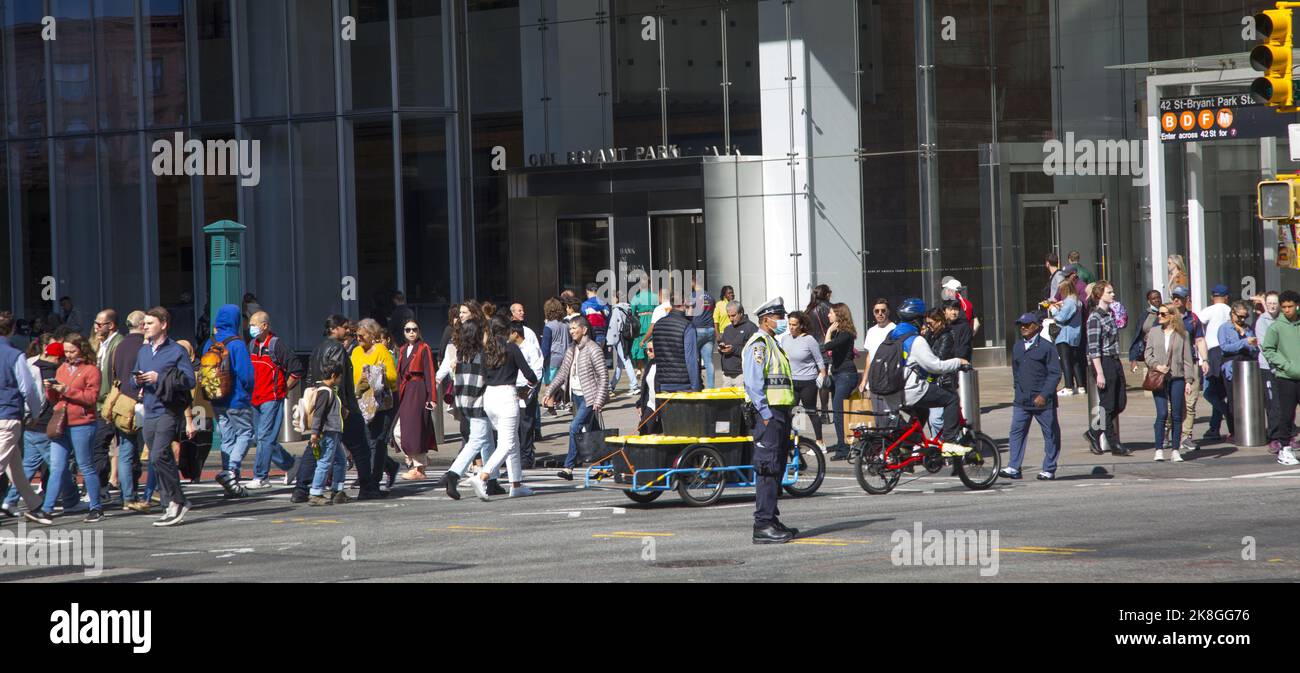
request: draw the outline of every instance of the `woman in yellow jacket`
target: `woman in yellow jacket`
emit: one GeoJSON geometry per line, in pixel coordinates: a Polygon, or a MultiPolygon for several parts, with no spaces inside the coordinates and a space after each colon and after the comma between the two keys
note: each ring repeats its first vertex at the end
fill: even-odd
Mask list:
{"type": "Polygon", "coordinates": [[[359,322],[356,329],[358,344],[351,354],[355,390],[362,415],[361,419],[345,419],[344,423],[353,422],[364,423],[366,445],[356,452],[355,461],[360,462],[369,459],[370,467],[368,474],[359,470],[359,475],[366,474],[366,478],[360,482],[358,500],[385,498],[396,477],[399,464],[388,456],[388,444],[392,431],[397,383],[397,367],[391,351],[384,345],[384,331],[374,319],[366,319],[359,322]],[[387,476],[385,484],[381,487],[380,474],[387,476]]]}

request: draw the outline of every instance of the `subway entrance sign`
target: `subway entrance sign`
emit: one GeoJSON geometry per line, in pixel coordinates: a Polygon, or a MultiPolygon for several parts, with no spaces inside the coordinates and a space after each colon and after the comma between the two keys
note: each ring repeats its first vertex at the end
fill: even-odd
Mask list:
{"type": "Polygon", "coordinates": [[[1280,114],[1267,106],[1256,103],[1250,93],[1176,97],[1161,99],[1159,114],[1161,142],[1174,143],[1271,137],[1287,138],[1287,124],[1296,122],[1295,114],[1280,114]]]}

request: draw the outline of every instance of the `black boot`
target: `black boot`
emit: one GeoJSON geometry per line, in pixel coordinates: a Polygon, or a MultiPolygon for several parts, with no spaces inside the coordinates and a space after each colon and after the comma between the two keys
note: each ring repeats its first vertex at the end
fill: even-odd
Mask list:
{"type": "Polygon", "coordinates": [[[1104,455],[1104,452],[1101,448],[1099,439],[1092,429],[1085,431],[1083,434],[1085,439],[1089,442],[1091,452],[1096,455],[1104,455]]]}
{"type": "Polygon", "coordinates": [[[458,486],[461,476],[453,471],[448,470],[443,477],[443,485],[448,496],[454,500],[459,500],[461,496],[458,491],[458,486]]]}
{"type": "Polygon", "coordinates": [[[487,492],[489,496],[502,495],[508,495],[508,493],[499,483],[498,479],[489,479],[487,486],[487,492]]]}
{"type": "Polygon", "coordinates": [[[790,528],[783,523],[778,520],[773,523],[779,528],[791,534],[792,537],[797,537],[800,529],[794,528],[790,528]]]}
{"type": "Polygon", "coordinates": [[[788,530],[783,529],[774,523],[763,525],[755,525],[752,540],[753,544],[779,544],[788,542],[794,538],[794,534],[788,530]]]}

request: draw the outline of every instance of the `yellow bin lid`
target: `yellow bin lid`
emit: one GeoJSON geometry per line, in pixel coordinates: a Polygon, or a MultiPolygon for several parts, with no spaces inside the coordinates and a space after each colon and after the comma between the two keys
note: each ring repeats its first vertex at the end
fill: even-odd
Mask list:
{"type": "Polygon", "coordinates": [[[669,392],[656,394],[656,398],[662,400],[708,400],[712,401],[723,400],[744,400],[744,392],[742,388],[733,387],[729,388],[721,388],[709,389],[699,392],[669,392]]]}
{"type": "Polygon", "coordinates": [[[752,438],[747,436],[735,437],[686,437],[662,435],[634,435],[630,436],[618,436],[606,438],[606,443],[658,446],[665,446],[699,444],[714,444],[751,442],[752,438]]]}

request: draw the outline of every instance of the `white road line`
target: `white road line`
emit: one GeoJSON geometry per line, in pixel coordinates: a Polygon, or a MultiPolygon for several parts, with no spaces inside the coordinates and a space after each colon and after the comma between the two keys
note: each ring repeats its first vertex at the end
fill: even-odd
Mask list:
{"type": "Polygon", "coordinates": [[[1290,475],[1300,473],[1300,468],[1295,468],[1297,469],[1282,470],[1270,472],[1238,475],[1233,476],[1234,479],[1246,479],[1271,477],[1281,475],[1290,475]]]}

